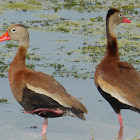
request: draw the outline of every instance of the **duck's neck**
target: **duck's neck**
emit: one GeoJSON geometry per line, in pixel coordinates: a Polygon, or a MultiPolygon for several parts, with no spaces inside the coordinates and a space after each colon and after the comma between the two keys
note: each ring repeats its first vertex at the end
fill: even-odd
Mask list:
{"type": "Polygon", "coordinates": [[[114,21],[110,19],[108,20],[107,18],[106,25],[106,32],[107,42],[107,46],[106,50],[105,57],[110,56],[108,57],[113,57],[114,59],[118,59],[119,61],[119,55],[117,42],[116,31],[116,23],[114,23],[114,21]]]}
{"type": "Polygon", "coordinates": [[[28,48],[28,46],[24,47],[26,46],[20,46],[19,45],[18,50],[14,58],[14,59],[11,64],[10,67],[17,69],[22,69],[26,67],[25,60],[26,53],[28,48]]]}

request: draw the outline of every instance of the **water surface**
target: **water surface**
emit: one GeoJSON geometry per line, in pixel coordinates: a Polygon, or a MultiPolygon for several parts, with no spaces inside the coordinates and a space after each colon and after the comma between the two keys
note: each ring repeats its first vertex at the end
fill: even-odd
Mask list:
{"type": "MultiPolygon", "coordinates": [[[[27,56],[27,65],[31,68],[48,74],[52,76],[64,86],[69,93],[79,99],[87,108],[89,112],[86,116],[87,120],[83,121],[76,118],[68,117],[64,117],[52,119],[49,119],[49,124],[46,136],[48,140],[91,140],[93,135],[94,139],[103,140],[103,139],[110,140],[118,138],[119,126],[116,114],[107,102],[105,101],[97,90],[95,86],[93,78],[96,66],[101,60],[104,54],[106,41],[105,36],[105,16],[109,6],[113,5],[113,1],[112,3],[106,3],[104,8],[97,8],[90,12],[84,9],[82,13],[72,7],[70,10],[62,8],[56,12],[52,8],[48,8],[39,10],[29,10],[25,11],[12,9],[2,10],[0,24],[1,34],[6,30],[7,26],[16,23],[22,23],[29,27],[30,41],[30,45],[27,56]],[[44,25],[47,21],[49,25],[44,25]],[[43,18],[40,16],[44,16],[48,16],[43,18]],[[66,30],[59,27],[64,27],[66,30]],[[95,22],[92,18],[95,18],[95,22]]],[[[8,99],[8,103],[0,103],[0,139],[7,140],[33,140],[31,139],[41,140],[41,126],[44,120],[42,118],[35,115],[25,114],[22,113],[22,108],[15,100],[10,89],[7,74],[8,68],[17,50],[17,47],[6,47],[8,43],[9,45],[16,44],[16,42],[9,41],[0,43],[1,49],[0,57],[2,61],[0,64],[1,72],[5,77],[0,79],[0,87],[1,91],[0,98],[8,99]]],[[[121,25],[117,28],[117,32],[120,50],[120,54],[121,60],[129,62],[139,70],[140,51],[139,47],[140,35],[139,15],[140,7],[136,6],[132,11],[123,9],[123,5],[119,7],[119,0],[117,5],[114,4],[115,8],[122,8],[128,18],[132,20],[132,24],[127,25],[125,24],[121,25]]],[[[124,122],[123,139],[133,139],[140,130],[139,119],[139,114],[128,110],[122,110],[122,114],[124,122]]],[[[56,5],[49,2],[50,7],[56,7],[56,5]]],[[[127,4],[131,4],[130,0],[127,4]]],[[[96,2],[90,1],[94,4],[96,2]]],[[[136,137],[140,139],[140,136],[136,137]]]]}

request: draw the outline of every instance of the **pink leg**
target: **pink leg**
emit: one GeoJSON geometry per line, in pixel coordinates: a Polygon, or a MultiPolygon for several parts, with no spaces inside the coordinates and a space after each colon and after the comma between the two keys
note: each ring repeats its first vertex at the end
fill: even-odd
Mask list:
{"type": "Polygon", "coordinates": [[[45,135],[46,133],[47,128],[48,124],[48,119],[46,118],[45,117],[44,122],[42,126],[42,135],[45,135]]]}
{"type": "Polygon", "coordinates": [[[120,129],[118,135],[118,140],[122,140],[123,134],[123,127],[120,127],[120,129]]]}
{"type": "Polygon", "coordinates": [[[121,115],[121,113],[118,114],[118,120],[121,128],[122,126],[123,128],[123,119],[121,115]]]}
{"type": "Polygon", "coordinates": [[[42,135],[42,140],[47,140],[46,135],[42,135]]]}
{"type": "Polygon", "coordinates": [[[29,111],[21,110],[25,113],[27,113],[32,114],[36,112],[41,112],[39,114],[46,112],[52,112],[58,114],[62,114],[63,112],[64,111],[58,108],[54,109],[44,108],[38,108],[40,109],[31,110],[33,111],[29,111]]]}

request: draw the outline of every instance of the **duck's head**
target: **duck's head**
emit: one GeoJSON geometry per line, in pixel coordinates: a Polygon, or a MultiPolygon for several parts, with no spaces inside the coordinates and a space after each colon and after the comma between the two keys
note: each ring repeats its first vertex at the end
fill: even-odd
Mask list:
{"type": "Polygon", "coordinates": [[[131,23],[131,21],[124,17],[123,13],[119,10],[115,9],[110,9],[107,14],[106,20],[109,21],[110,21],[115,24],[117,25],[121,23],[131,23]]]}
{"type": "Polygon", "coordinates": [[[29,40],[29,35],[27,30],[25,26],[21,24],[14,24],[16,25],[11,25],[7,30],[0,38],[0,42],[8,40],[11,40],[19,42],[19,45],[24,45],[28,44],[29,40]]]}

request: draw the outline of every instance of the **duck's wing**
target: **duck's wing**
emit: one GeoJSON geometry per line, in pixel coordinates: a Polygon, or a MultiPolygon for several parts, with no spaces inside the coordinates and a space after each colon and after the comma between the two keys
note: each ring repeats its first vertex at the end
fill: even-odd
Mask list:
{"type": "Polygon", "coordinates": [[[59,104],[65,107],[78,109],[79,110],[83,112],[83,113],[87,113],[88,112],[84,105],[78,100],[69,94],[68,93],[62,85],[53,78],[48,75],[41,72],[39,72],[27,69],[25,69],[16,74],[21,76],[19,77],[22,77],[17,79],[22,79],[22,80],[18,82],[21,82],[24,87],[22,88],[26,88],[25,87],[30,90],[37,94],[43,95],[44,97],[48,97],[50,98],[59,104]]]}
{"type": "Polygon", "coordinates": [[[113,97],[114,97],[118,100],[123,103],[137,108],[140,109],[140,75],[133,66],[126,62],[116,62],[118,63],[107,64],[102,67],[100,67],[96,76],[96,85],[100,86],[101,89],[105,92],[109,94],[113,97]]]}

